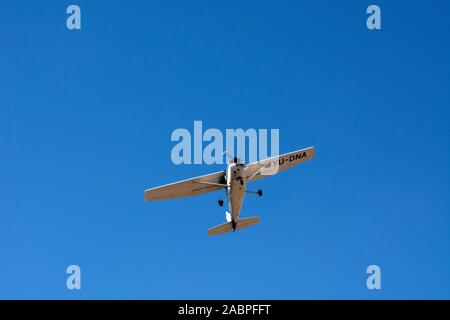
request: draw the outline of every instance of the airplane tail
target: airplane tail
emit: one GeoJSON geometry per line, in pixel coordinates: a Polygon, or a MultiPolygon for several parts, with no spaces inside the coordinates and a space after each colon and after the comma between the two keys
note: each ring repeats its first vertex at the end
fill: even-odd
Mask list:
{"type": "Polygon", "coordinates": [[[260,218],[259,216],[255,216],[253,217],[243,218],[238,220],[236,227],[237,230],[243,229],[259,223],[260,222],[260,218]]]}
{"type": "MultiPolygon", "coordinates": [[[[208,230],[208,235],[211,236],[221,234],[228,233],[233,231],[233,223],[234,222],[230,221],[229,222],[213,227],[209,229],[208,230]]],[[[254,217],[244,218],[240,219],[237,221],[235,229],[238,230],[246,228],[259,223],[261,219],[257,216],[254,217]]]]}

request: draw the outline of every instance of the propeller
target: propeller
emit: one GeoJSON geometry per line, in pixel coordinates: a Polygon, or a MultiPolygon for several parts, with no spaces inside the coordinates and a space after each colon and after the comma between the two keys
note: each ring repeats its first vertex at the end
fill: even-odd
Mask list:
{"type": "Polygon", "coordinates": [[[225,154],[227,158],[231,160],[236,164],[243,164],[242,160],[239,158],[230,154],[228,151],[224,151],[223,154],[224,156],[225,154]]]}

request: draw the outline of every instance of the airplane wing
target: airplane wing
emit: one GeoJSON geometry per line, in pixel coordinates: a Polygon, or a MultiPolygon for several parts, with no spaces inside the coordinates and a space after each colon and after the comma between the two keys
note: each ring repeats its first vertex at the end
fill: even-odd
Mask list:
{"type": "Polygon", "coordinates": [[[145,190],[144,195],[145,201],[148,202],[157,200],[177,198],[192,196],[206,193],[222,189],[226,186],[225,174],[222,170],[214,173],[176,182],[161,186],[145,190]]]}
{"type": "Polygon", "coordinates": [[[260,161],[249,164],[245,166],[246,170],[246,176],[249,181],[253,181],[262,178],[268,177],[277,173],[285,170],[294,166],[298,164],[314,158],[315,151],[314,147],[307,148],[284,154],[265,159],[260,161]]]}

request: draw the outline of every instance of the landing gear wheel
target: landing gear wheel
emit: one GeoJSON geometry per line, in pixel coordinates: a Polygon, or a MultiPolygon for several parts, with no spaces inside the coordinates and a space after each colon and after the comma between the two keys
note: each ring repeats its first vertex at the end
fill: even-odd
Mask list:
{"type": "Polygon", "coordinates": [[[257,192],[258,195],[261,196],[263,195],[263,193],[261,189],[260,188],[257,192]]]}
{"type": "Polygon", "coordinates": [[[218,199],[218,203],[220,207],[222,207],[224,203],[224,201],[220,199],[219,201],[218,199]]]}

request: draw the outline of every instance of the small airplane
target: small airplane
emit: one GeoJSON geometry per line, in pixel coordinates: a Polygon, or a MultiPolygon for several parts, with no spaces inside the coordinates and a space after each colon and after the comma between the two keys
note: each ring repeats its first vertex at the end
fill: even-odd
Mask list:
{"type": "Polygon", "coordinates": [[[228,201],[230,212],[226,211],[226,218],[227,222],[208,229],[209,236],[227,233],[249,227],[260,222],[259,216],[244,218],[240,218],[240,213],[245,195],[247,193],[262,195],[262,189],[255,191],[247,190],[247,183],[262,178],[270,176],[313,158],[315,153],[314,147],[310,147],[304,149],[272,157],[259,161],[248,164],[243,164],[239,158],[235,157],[229,163],[226,170],[192,178],[145,190],[144,195],[145,202],[160,200],[185,197],[198,195],[223,189],[226,191],[226,198],[217,200],[220,207],[224,205],[224,199],[228,201]]]}

